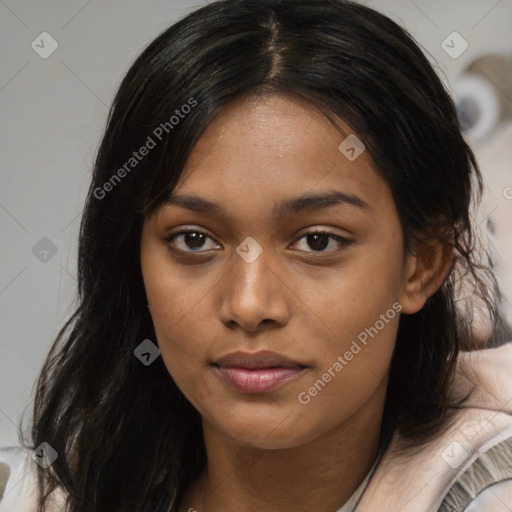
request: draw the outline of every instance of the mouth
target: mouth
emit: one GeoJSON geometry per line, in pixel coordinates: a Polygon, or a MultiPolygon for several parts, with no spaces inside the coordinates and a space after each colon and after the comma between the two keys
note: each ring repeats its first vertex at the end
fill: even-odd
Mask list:
{"type": "Polygon", "coordinates": [[[245,393],[255,394],[273,391],[285,383],[298,377],[309,367],[277,353],[269,351],[261,351],[256,353],[235,352],[220,358],[213,363],[213,367],[225,383],[236,390],[245,393]]]}

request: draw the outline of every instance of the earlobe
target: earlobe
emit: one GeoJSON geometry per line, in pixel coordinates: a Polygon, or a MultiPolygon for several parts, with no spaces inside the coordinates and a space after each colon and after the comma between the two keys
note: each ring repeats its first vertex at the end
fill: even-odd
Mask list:
{"type": "Polygon", "coordinates": [[[421,249],[421,253],[412,254],[408,256],[405,265],[404,282],[401,300],[403,314],[414,314],[421,310],[429,297],[433,295],[442,285],[446,279],[450,274],[454,264],[454,250],[452,246],[439,242],[432,246],[428,246],[424,245],[421,249]]]}

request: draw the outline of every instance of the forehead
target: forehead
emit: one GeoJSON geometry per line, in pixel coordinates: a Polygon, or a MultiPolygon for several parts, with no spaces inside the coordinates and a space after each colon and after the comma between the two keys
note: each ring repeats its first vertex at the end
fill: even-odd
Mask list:
{"type": "Polygon", "coordinates": [[[228,201],[233,204],[242,197],[247,201],[257,199],[259,204],[267,206],[266,201],[274,202],[285,195],[296,195],[308,191],[340,189],[346,193],[363,197],[366,202],[389,200],[389,191],[385,182],[377,172],[368,151],[364,151],[354,159],[349,159],[343,151],[351,144],[354,136],[349,126],[340,119],[339,122],[345,133],[336,128],[314,105],[294,95],[282,93],[273,93],[257,96],[247,96],[231,102],[217,115],[207,128],[192,151],[174,192],[186,192],[208,197],[213,195],[222,201],[228,201]]]}

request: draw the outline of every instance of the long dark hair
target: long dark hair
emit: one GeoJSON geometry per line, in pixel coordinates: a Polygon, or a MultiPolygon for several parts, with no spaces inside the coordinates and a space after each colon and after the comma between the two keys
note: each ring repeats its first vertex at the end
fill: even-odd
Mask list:
{"type": "Polygon", "coordinates": [[[283,91],[297,95],[315,104],[329,119],[342,118],[363,142],[392,192],[402,225],[406,250],[435,238],[455,247],[456,263],[449,277],[418,314],[401,316],[391,369],[384,415],[396,418],[396,428],[405,439],[422,443],[446,424],[447,412],[461,404],[448,393],[458,352],[477,345],[468,313],[456,305],[457,289],[463,277],[488,311],[495,327],[499,316],[492,272],[477,257],[470,205],[481,196],[482,180],[474,155],[462,137],[454,104],[429,62],[411,36],[390,19],[369,8],[344,0],[226,0],[211,3],[193,12],[158,36],[133,63],[118,89],[98,152],[80,227],[77,307],[57,336],[38,379],[29,449],[47,441],[59,454],[47,471],[38,468],[39,512],[43,512],[45,499],[57,486],[65,490],[69,512],[177,511],[184,490],[199,474],[206,460],[200,416],[176,386],[160,358],[147,367],[134,356],[134,349],[145,339],[157,340],[147,306],[140,265],[140,238],[143,219],[161,205],[173,190],[193,146],[217,113],[240,95],[283,91]]]}

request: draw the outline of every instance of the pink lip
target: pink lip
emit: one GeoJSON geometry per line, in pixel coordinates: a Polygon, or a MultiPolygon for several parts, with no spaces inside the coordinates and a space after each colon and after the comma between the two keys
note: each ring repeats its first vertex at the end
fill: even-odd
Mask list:
{"type": "Polygon", "coordinates": [[[227,383],[236,389],[245,393],[262,393],[272,391],[286,382],[297,377],[304,370],[306,366],[281,354],[266,350],[262,350],[254,353],[239,351],[228,354],[217,359],[214,363],[215,368],[227,383]]]}
{"type": "Polygon", "coordinates": [[[284,383],[297,377],[306,368],[302,367],[286,368],[280,367],[253,369],[223,366],[215,366],[216,369],[226,381],[239,391],[246,393],[261,393],[273,391],[284,383]]]}

